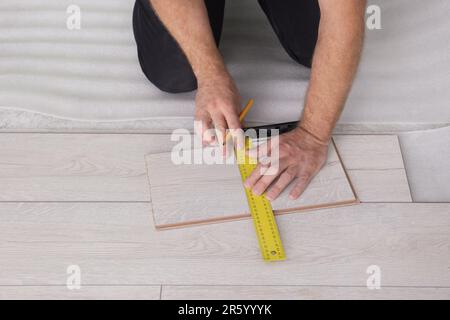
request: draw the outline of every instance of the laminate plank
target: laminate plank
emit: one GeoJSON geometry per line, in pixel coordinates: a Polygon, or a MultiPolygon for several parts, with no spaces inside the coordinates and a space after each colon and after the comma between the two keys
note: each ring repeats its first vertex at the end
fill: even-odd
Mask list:
{"type": "MultiPolygon", "coordinates": [[[[2,148],[0,155],[0,201],[149,201],[150,199],[144,156],[150,153],[169,152],[177,142],[170,139],[170,135],[148,134],[60,134],[13,133],[9,134],[0,134],[0,144],[2,148]]],[[[364,171],[376,170],[397,169],[402,163],[398,162],[401,157],[400,149],[395,148],[396,136],[336,136],[335,140],[346,170],[355,169],[356,180],[361,182],[354,185],[357,194],[364,192],[367,199],[375,199],[381,202],[392,201],[392,195],[383,184],[385,180],[374,176],[370,179],[357,179],[357,175],[364,175],[364,171]],[[386,149],[387,155],[381,153],[386,149]],[[381,159],[376,162],[370,159],[381,159]]],[[[400,186],[401,181],[395,183],[400,186]]]]}
{"type": "Polygon", "coordinates": [[[352,183],[361,202],[412,202],[411,193],[409,187],[408,178],[404,166],[402,154],[398,138],[396,135],[335,135],[334,140],[339,152],[343,165],[346,169],[352,183]]]}
{"type": "Polygon", "coordinates": [[[381,287],[397,286],[450,287],[450,204],[426,204],[408,203],[386,204],[374,203],[355,206],[318,210],[310,213],[277,216],[277,220],[288,260],[278,263],[266,263],[261,259],[252,221],[245,220],[164,231],[154,230],[149,212],[149,203],[3,203],[0,206],[0,285],[66,285],[68,265],[78,265],[82,273],[82,285],[287,285],[366,286],[368,266],[375,265],[381,267],[381,287]]]}
{"type": "Polygon", "coordinates": [[[310,300],[314,299],[333,300],[422,300],[448,300],[450,297],[450,288],[428,288],[406,287],[383,287],[379,289],[369,289],[366,287],[340,287],[318,286],[163,286],[162,291],[162,300],[203,300],[207,299],[214,300],[310,300]]]}
{"type": "Polygon", "coordinates": [[[11,243],[93,243],[145,243],[157,235],[154,230],[152,217],[149,213],[150,203],[80,203],[76,202],[72,203],[33,203],[0,203],[0,243],[6,244],[11,243]]]}
{"type": "MultiPolygon", "coordinates": [[[[181,227],[195,224],[216,222],[250,217],[244,189],[237,164],[225,164],[184,164],[180,165],[173,162],[171,153],[146,155],[149,178],[150,190],[155,226],[159,228],[181,227]]],[[[331,145],[329,151],[327,162],[319,173],[311,182],[306,190],[298,200],[289,199],[289,188],[285,189],[272,204],[275,214],[295,212],[307,209],[353,204],[357,203],[357,199],[349,182],[333,145],[331,145]]],[[[231,155],[229,160],[233,160],[231,155]]]]}
{"type": "Polygon", "coordinates": [[[0,144],[2,148],[0,155],[0,184],[2,188],[0,195],[0,201],[149,201],[148,186],[144,158],[145,153],[169,151],[173,143],[168,135],[95,134],[0,134],[0,144]]]}
{"type": "Polygon", "coordinates": [[[412,202],[411,194],[406,173],[404,169],[388,169],[384,170],[346,170],[354,187],[358,192],[358,197],[361,202],[412,202]]]}
{"type": "Polygon", "coordinates": [[[401,151],[397,135],[334,135],[334,140],[345,167],[348,169],[357,170],[374,170],[397,169],[403,169],[404,167],[401,151]]]}
{"type": "Polygon", "coordinates": [[[78,289],[69,290],[66,286],[0,286],[0,300],[33,300],[37,299],[42,300],[160,300],[161,286],[155,285],[153,286],[82,286],[78,289]]]}

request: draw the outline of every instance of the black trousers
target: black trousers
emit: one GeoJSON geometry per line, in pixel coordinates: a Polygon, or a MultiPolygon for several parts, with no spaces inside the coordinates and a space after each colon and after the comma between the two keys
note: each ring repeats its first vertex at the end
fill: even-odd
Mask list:
{"type": "MultiPolygon", "coordinates": [[[[133,15],[133,27],[138,53],[139,62],[144,73],[151,82],[162,91],[173,93],[187,92],[197,89],[197,81],[192,69],[185,55],[174,38],[170,34],[155,13],[148,0],[136,0],[133,15]]],[[[258,0],[260,5],[270,22],[281,44],[293,60],[305,66],[310,67],[315,46],[317,41],[320,16],[320,9],[317,0],[258,0]]],[[[223,23],[225,0],[205,0],[210,23],[217,46],[219,45],[223,23]]],[[[239,0],[243,1],[253,1],[251,0],[239,0]]]]}

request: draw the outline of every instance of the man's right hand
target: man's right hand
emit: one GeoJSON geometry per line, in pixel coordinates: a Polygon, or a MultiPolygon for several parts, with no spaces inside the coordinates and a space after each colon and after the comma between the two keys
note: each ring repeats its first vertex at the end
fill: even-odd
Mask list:
{"type": "Polygon", "coordinates": [[[218,142],[222,145],[227,129],[240,129],[241,125],[239,118],[239,113],[241,102],[240,94],[232,78],[227,74],[224,75],[214,76],[204,81],[199,81],[196,99],[196,110],[195,114],[196,126],[196,132],[202,139],[203,144],[208,145],[218,142]],[[216,134],[214,137],[214,131],[216,134]]]}
{"type": "Polygon", "coordinates": [[[220,140],[224,137],[226,129],[241,129],[238,113],[240,108],[240,96],[235,84],[227,70],[212,33],[207,10],[204,0],[150,0],[152,6],[163,23],[185,53],[197,79],[198,89],[196,99],[196,109],[195,120],[200,121],[202,129],[196,130],[205,144],[211,144],[217,140],[209,129],[217,129],[220,140]]]}

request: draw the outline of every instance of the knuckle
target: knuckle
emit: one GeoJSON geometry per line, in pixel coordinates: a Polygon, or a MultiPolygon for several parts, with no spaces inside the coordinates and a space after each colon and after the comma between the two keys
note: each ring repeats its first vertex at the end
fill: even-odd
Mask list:
{"type": "Polygon", "coordinates": [[[262,188],[262,189],[266,189],[268,187],[269,183],[266,183],[268,182],[261,180],[263,181],[258,182],[258,186],[262,188]]]}
{"type": "Polygon", "coordinates": [[[282,145],[281,143],[278,147],[279,149],[279,153],[282,154],[288,154],[290,151],[289,145],[288,147],[287,145],[283,143],[282,145]]]}
{"type": "Polygon", "coordinates": [[[202,119],[206,117],[207,115],[207,113],[201,110],[197,110],[195,113],[195,118],[198,119],[202,119]]]}
{"type": "Polygon", "coordinates": [[[278,194],[280,193],[282,189],[281,185],[277,184],[273,185],[271,188],[271,192],[276,193],[274,194],[278,194]]]}
{"type": "Polygon", "coordinates": [[[286,169],[285,175],[286,179],[291,180],[295,178],[295,172],[293,172],[293,170],[288,169],[287,171],[286,169]]]}
{"type": "Polygon", "coordinates": [[[223,99],[219,97],[216,96],[216,97],[211,98],[208,102],[208,106],[211,107],[217,107],[222,105],[223,103],[223,99]]]}
{"type": "Polygon", "coordinates": [[[303,188],[303,184],[301,182],[297,182],[294,187],[293,190],[293,191],[298,192],[303,188]]]}
{"type": "Polygon", "coordinates": [[[249,177],[248,179],[250,180],[248,181],[255,182],[259,179],[259,174],[257,173],[252,173],[249,177]]]}
{"type": "Polygon", "coordinates": [[[308,181],[310,176],[309,174],[301,174],[297,176],[298,182],[302,184],[308,181]]]}

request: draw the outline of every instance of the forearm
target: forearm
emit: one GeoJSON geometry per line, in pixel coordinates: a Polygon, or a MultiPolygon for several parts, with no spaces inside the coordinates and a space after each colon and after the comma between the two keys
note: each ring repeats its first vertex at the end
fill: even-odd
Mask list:
{"type": "Polygon", "coordinates": [[[210,25],[204,0],[149,0],[153,8],[162,22],[181,47],[192,67],[198,81],[199,86],[213,78],[219,76],[228,75],[225,65],[216,45],[210,25]]]}
{"type": "Polygon", "coordinates": [[[359,0],[321,0],[321,6],[322,12],[318,39],[312,65],[311,78],[305,101],[305,104],[300,126],[322,142],[327,143],[340,116],[344,106],[354,78],[360,58],[364,34],[364,17],[365,1],[359,0]]]}

